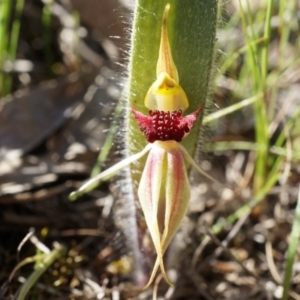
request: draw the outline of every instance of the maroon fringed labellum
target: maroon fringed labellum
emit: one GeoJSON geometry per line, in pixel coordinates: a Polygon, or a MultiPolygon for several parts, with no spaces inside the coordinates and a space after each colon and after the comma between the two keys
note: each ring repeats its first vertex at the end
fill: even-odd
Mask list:
{"type": "Polygon", "coordinates": [[[177,142],[181,142],[184,137],[189,133],[192,128],[194,123],[196,120],[201,108],[191,114],[184,117],[183,118],[181,110],[166,111],[150,110],[149,112],[149,116],[144,115],[132,107],[132,111],[136,119],[141,130],[145,135],[146,138],[149,143],[152,143],[156,141],[166,141],[173,140],[177,142]]]}

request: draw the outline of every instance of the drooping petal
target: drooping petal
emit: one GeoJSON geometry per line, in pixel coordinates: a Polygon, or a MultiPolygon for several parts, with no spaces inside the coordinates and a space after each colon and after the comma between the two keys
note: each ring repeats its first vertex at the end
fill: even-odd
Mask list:
{"type": "Polygon", "coordinates": [[[161,242],[163,251],[163,255],[174,235],[177,231],[187,211],[190,200],[190,186],[184,160],[182,153],[178,147],[167,154],[167,159],[168,167],[167,171],[166,194],[165,226],[161,242]]]}
{"type": "Polygon", "coordinates": [[[147,225],[149,231],[157,254],[158,262],[160,266],[165,279],[169,284],[171,284],[166,276],[163,261],[163,256],[161,244],[161,233],[159,228],[158,219],[159,210],[161,198],[161,189],[163,189],[162,183],[164,179],[166,172],[166,154],[164,149],[159,147],[153,147],[154,151],[150,151],[147,160],[141,179],[139,186],[138,193],[139,199],[145,218],[147,225]]]}
{"type": "Polygon", "coordinates": [[[69,197],[69,199],[73,201],[92,190],[96,187],[99,181],[108,178],[106,177],[111,177],[113,176],[120,171],[130,164],[135,162],[143,156],[152,148],[152,144],[148,144],[143,150],[123,160],[104,171],[93,177],[83,184],[78,190],[71,193],[69,197]]]}

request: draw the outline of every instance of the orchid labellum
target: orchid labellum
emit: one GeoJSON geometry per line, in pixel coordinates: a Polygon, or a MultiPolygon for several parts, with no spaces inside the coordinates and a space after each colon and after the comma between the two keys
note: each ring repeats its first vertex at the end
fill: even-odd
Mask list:
{"type": "Polygon", "coordinates": [[[163,256],[174,235],[178,229],[187,210],[190,199],[190,186],[186,169],[185,161],[207,177],[214,181],[210,176],[203,172],[180,143],[189,133],[200,112],[200,108],[192,114],[186,116],[182,115],[189,105],[187,97],[179,82],[178,72],[172,57],[167,30],[167,19],[170,5],[167,5],[164,12],[162,23],[160,47],[156,71],[157,78],[147,92],[144,103],[149,110],[149,115],[144,115],[133,107],[130,108],[141,130],[149,143],[142,151],[123,160],[107,170],[94,177],[79,189],[79,192],[84,190],[88,186],[99,180],[112,175],[128,165],[134,162],[149,152],[139,185],[138,196],[153,243],[157,254],[157,258],[150,278],[145,288],[152,283],[159,267],[166,282],[170,284],[164,267],[163,256]]]}

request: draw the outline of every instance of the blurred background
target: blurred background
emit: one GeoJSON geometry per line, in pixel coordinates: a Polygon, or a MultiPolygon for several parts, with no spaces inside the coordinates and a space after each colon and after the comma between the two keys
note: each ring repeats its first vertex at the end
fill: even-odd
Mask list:
{"type": "MultiPolygon", "coordinates": [[[[21,284],[39,269],[42,255],[53,255],[53,261],[44,269],[45,273],[28,293],[28,299],[151,299],[158,292],[158,299],[267,299],[281,299],[284,274],[290,234],[294,220],[300,174],[299,124],[300,66],[300,2],[295,0],[283,2],[275,1],[272,9],[267,74],[268,153],[265,178],[261,194],[253,186],[257,145],[256,116],[251,104],[257,96],[248,45],[257,45],[257,57],[262,51],[259,47],[264,41],[264,28],[269,0],[259,1],[225,1],[220,4],[220,20],[214,74],[211,86],[211,101],[208,112],[218,112],[227,107],[243,103],[224,117],[214,119],[207,126],[201,142],[201,167],[229,188],[223,189],[194,174],[193,179],[193,195],[189,213],[167,256],[167,264],[171,270],[170,277],[176,283],[174,287],[167,287],[163,282],[153,290],[140,291],[133,282],[148,279],[151,264],[147,259],[147,249],[138,249],[128,241],[128,231],[134,237],[146,228],[141,214],[133,215],[128,210],[126,199],[119,194],[119,179],[104,183],[94,191],[73,202],[68,199],[70,192],[80,187],[84,180],[120,159],[124,150],[122,137],[117,134],[106,141],[108,134],[122,124],[122,118],[116,112],[125,84],[134,0],[1,0],[0,6],[0,299],[17,299],[21,284]],[[252,212],[240,213],[238,209],[254,199],[258,199],[252,212]],[[110,144],[108,151],[98,158],[99,151],[105,147],[105,141],[110,144]],[[137,269],[136,258],[143,260],[137,269]],[[138,228],[129,227],[137,223],[138,228]]],[[[300,299],[300,270],[297,256],[290,282],[292,289],[288,299],[300,299]]]]}

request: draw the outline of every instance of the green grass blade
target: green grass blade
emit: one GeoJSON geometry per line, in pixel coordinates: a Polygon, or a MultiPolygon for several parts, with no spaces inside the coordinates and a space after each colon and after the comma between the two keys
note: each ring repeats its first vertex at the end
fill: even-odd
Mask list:
{"type": "MultiPolygon", "coordinates": [[[[289,64],[294,64],[293,60],[296,58],[291,55],[286,55],[287,51],[285,50],[289,48],[289,39],[291,31],[295,23],[297,24],[295,10],[296,12],[296,1],[291,0],[289,1],[279,1],[279,24],[278,28],[279,40],[278,57],[278,61],[277,68],[273,72],[275,76],[273,75],[274,79],[275,79],[273,95],[277,95],[280,88],[279,86],[282,73],[287,69],[289,64]]],[[[268,114],[271,121],[274,117],[276,110],[277,101],[276,97],[272,97],[269,102],[268,114]]]]}
{"type": "MultiPolygon", "coordinates": [[[[241,17],[243,25],[246,42],[249,48],[249,65],[251,66],[254,91],[257,93],[262,90],[264,96],[260,100],[255,102],[254,108],[255,120],[255,126],[256,142],[259,146],[257,153],[256,165],[254,179],[254,193],[258,193],[264,185],[266,176],[269,146],[268,125],[268,120],[265,101],[266,101],[266,95],[268,71],[268,60],[270,37],[271,19],[273,7],[273,0],[268,0],[267,7],[267,14],[265,24],[265,29],[264,36],[265,40],[263,44],[264,46],[261,53],[260,59],[257,57],[258,53],[256,48],[254,32],[251,37],[247,33],[248,26],[242,5],[240,5],[241,13],[241,17]],[[260,71],[259,72],[258,64],[260,60],[260,71]]],[[[253,21],[251,17],[248,17],[250,28],[253,28],[253,21]]],[[[248,5],[247,12],[247,16],[250,16],[250,10],[248,5]]]]}
{"type": "Polygon", "coordinates": [[[268,68],[269,47],[270,42],[271,30],[271,20],[274,3],[274,0],[268,0],[267,10],[266,17],[264,32],[264,36],[266,40],[265,40],[261,55],[261,68],[262,80],[261,84],[263,93],[266,93],[267,86],[268,68]]]}
{"type": "Polygon", "coordinates": [[[280,1],[279,4],[279,17],[280,21],[279,32],[280,36],[279,55],[279,70],[283,70],[285,66],[285,61],[286,57],[285,52],[292,27],[295,22],[297,25],[297,17],[295,13],[297,10],[296,6],[297,2],[298,1],[292,0],[288,0],[290,1],[280,1]],[[292,17],[292,21],[290,18],[286,18],[289,16],[292,17]]]}
{"type": "Polygon", "coordinates": [[[52,72],[51,67],[54,61],[51,44],[53,39],[52,38],[51,25],[52,17],[51,8],[52,4],[52,0],[48,1],[45,1],[44,4],[42,16],[43,36],[44,47],[44,51],[45,59],[49,75],[53,73],[52,72]]]}
{"type": "MultiPolygon", "coordinates": [[[[228,69],[237,59],[240,55],[249,50],[249,46],[247,45],[244,46],[235,52],[226,60],[224,62],[220,68],[220,72],[221,74],[225,74],[225,73],[228,69]]],[[[251,47],[259,44],[265,41],[265,37],[260,37],[262,38],[256,39],[257,40],[251,42],[251,47]]]]}
{"type": "Polygon", "coordinates": [[[262,201],[263,201],[266,195],[267,195],[278,179],[278,178],[273,177],[266,181],[266,182],[264,186],[258,191],[256,195],[253,199],[243,206],[227,217],[226,219],[216,223],[212,228],[213,233],[217,235],[218,234],[226,227],[229,225],[231,225],[245,215],[251,212],[252,209],[258,204],[262,201]]]}
{"type": "Polygon", "coordinates": [[[100,151],[98,156],[97,161],[91,173],[91,177],[93,177],[100,173],[103,165],[104,163],[107,159],[113,145],[113,142],[119,128],[119,125],[117,120],[120,116],[123,110],[123,103],[119,102],[116,107],[114,113],[114,119],[111,124],[104,143],[100,151]]]}
{"type": "Polygon", "coordinates": [[[11,0],[2,0],[0,3],[0,96],[4,96],[5,94],[4,85],[4,81],[5,75],[3,71],[3,64],[5,60],[7,57],[9,40],[8,37],[8,28],[11,10],[12,2],[11,0]]]}
{"type": "Polygon", "coordinates": [[[44,272],[58,259],[63,256],[65,252],[65,248],[60,245],[59,246],[48,254],[41,262],[36,269],[30,276],[23,285],[17,298],[17,300],[24,300],[30,290],[44,272]]]}
{"type": "Polygon", "coordinates": [[[34,256],[30,257],[28,257],[24,259],[15,266],[9,277],[9,281],[11,281],[13,278],[15,274],[19,269],[27,264],[33,263],[37,261],[38,260],[42,259],[48,254],[43,253],[42,254],[38,254],[34,256]]]}
{"type": "MultiPolygon", "coordinates": [[[[92,170],[91,174],[91,178],[95,177],[96,176],[101,173],[103,164],[104,164],[107,159],[113,145],[113,141],[116,135],[119,128],[119,124],[118,124],[117,120],[120,116],[123,110],[123,106],[122,102],[119,102],[116,107],[114,113],[114,119],[110,127],[104,143],[99,153],[96,164],[95,165],[92,170]]],[[[101,183],[102,182],[108,180],[113,176],[100,180],[94,181],[84,189],[80,191],[76,191],[72,193],[69,197],[69,200],[74,201],[81,197],[82,196],[96,189],[101,183]]]]}
{"type": "MultiPolygon", "coordinates": [[[[252,142],[242,141],[222,141],[213,143],[208,143],[204,146],[203,150],[206,152],[218,151],[235,150],[253,151],[257,151],[259,145],[256,144],[252,142]]],[[[282,156],[284,160],[287,155],[287,149],[284,147],[277,146],[273,145],[275,146],[271,146],[269,150],[271,154],[273,154],[277,156],[282,156]]],[[[293,151],[292,154],[292,159],[296,159],[299,160],[300,158],[300,152],[298,151],[293,151]]],[[[276,173],[276,169],[278,172],[278,168],[274,167],[274,173],[276,173]]],[[[274,164],[275,165],[276,164],[276,160],[275,159],[274,164]]],[[[282,162],[285,160],[281,161],[282,162]]]]}
{"type": "MultiPolygon", "coordinates": [[[[257,38],[254,28],[254,23],[251,11],[251,9],[250,5],[249,0],[246,0],[246,14],[248,19],[248,23],[250,27],[251,32],[252,40],[256,40],[257,38]]],[[[255,55],[257,55],[257,50],[256,46],[253,47],[255,55]]]]}
{"type": "MultiPolygon", "coordinates": [[[[21,18],[25,1],[23,0],[17,0],[16,4],[14,20],[13,22],[9,45],[8,49],[7,58],[10,62],[14,62],[16,58],[16,56],[18,45],[20,30],[21,22],[21,18]]],[[[3,86],[4,90],[4,94],[8,94],[11,92],[12,84],[12,76],[8,74],[5,78],[4,84],[3,86]]]]}
{"type": "Polygon", "coordinates": [[[254,37],[252,42],[251,36],[250,38],[247,30],[248,26],[244,9],[241,3],[241,0],[239,0],[240,4],[240,7],[241,19],[243,27],[244,35],[246,42],[246,43],[248,50],[252,75],[254,87],[254,89],[257,93],[259,89],[260,76],[261,77],[259,70],[257,67],[257,59],[255,45],[253,42],[255,42],[255,38],[254,37]]]}
{"type": "Polygon", "coordinates": [[[283,282],[283,286],[284,290],[283,293],[282,300],[287,300],[288,298],[291,283],[293,267],[294,262],[300,237],[300,185],[299,188],[298,199],[296,208],[294,221],[292,227],[289,243],[287,257],[287,261],[284,278],[283,282]]]}
{"type": "Polygon", "coordinates": [[[261,98],[262,95],[260,94],[257,95],[252,97],[241,101],[226,108],[220,110],[216,112],[204,117],[202,122],[204,125],[209,123],[222,117],[232,113],[245,107],[249,105],[254,103],[261,98]]]}

